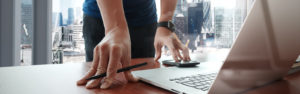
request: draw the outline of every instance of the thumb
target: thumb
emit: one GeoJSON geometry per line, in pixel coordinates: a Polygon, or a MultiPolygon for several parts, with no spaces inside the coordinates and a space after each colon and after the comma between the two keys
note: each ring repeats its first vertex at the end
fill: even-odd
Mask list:
{"type": "Polygon", "coordinates": [[[137,82],[139,80],[132,75],[130,70],[128,71],[123,72],[125,73],[125,78],[126,76],[127,81],[132,82],[137,82]]]}
{"type": "Polygon", "coordinates": [[[156,49],[155,56],[155,60],[156,62],[160,59],[162,51],[161,52],[162,45],[158,44],[155,44],[155,51],[156,49]]]}

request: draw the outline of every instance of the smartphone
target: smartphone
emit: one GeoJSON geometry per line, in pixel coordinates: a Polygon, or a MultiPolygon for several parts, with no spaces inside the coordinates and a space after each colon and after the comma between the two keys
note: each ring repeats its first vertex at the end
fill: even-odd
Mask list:
{"type": "Polygon", "coordinates": [[[162,64],[169,66],[185,67],[194,67],[199,64],[201,63],[197,61],[186,61],[180,60],[182,61],[177,62],[174,60],[165,60],[161,62],[164,63],[162,64]]]}

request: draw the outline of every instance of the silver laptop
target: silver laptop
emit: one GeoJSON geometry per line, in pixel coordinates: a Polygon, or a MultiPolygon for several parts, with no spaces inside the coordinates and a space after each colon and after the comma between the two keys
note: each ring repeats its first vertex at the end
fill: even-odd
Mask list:
{"type": "Polygon", "coordinates": [[[300,5],[300,0],[258,0],[255,1],[251,11],[248,15],[237,38],[224,63],[217,63],[221,67],[217,68],[209,68],[205,67],[205,64],[201,64],[197,67],[193,68],[184,68],[172,67],[138,71],[132,73],[143,81],[176,93],[199,94],[209,93],[212,94],[223,94],[242,93],[252,89],[269,83],[279,79],[286,75],[292,65],[300,54],[300,5]]]}

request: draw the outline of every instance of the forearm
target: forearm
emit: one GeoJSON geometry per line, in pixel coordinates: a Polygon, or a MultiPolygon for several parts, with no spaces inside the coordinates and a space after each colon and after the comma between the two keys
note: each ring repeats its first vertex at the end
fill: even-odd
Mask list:
{"type": "Polygon", "coordinates": [[[161,0],[161,13],[160,17],[159,22],[172,20],[172,16],[173,17],[177,2],[177,0],[161,0]]]}
{"type": "Polygon", "coordinates": [[[105,31],[106,35],[109,31],[114,31],[112,30],[117,29],[122,30],[121,33],[124,29],[124,32],[128,32],[127,22],[126,21],[124,12],[123,7],[122,0],[97,0],[98,5],[101,12],[101,14],[105,29],[105,31]]]}

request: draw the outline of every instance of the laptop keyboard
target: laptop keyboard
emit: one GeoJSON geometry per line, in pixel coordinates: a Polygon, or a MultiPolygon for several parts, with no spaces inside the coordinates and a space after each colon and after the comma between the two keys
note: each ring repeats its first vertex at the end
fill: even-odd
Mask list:
{"type": "Polygon", "coordinates": [[[217,74],[218,73],[212,73],[210,74],[201,74],[189,76],[176,78],[170,79],[170,81],[174,82],[190,87],[200,90],[205,91],[207,91],[211,85],[215,78],[217,74]]]}

